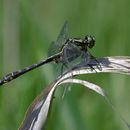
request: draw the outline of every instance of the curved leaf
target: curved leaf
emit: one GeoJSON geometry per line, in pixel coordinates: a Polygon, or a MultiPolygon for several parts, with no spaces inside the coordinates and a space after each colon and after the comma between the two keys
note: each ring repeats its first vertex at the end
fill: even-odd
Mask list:
{"type": "Polygon", "coordinates": [[[119,73],[124,74],[130,74],[130,57],[124,56],[113,56],[115,57],[110,57],[100,58],[96,60],[98,61],[93,60],[88,64],[79,65],[73,68],[73,69],[61,76],[44,89],[42,93],[34,100],[32,104],[27,111],[25,118],[19,129],[20,130],[41,130],[44,126],[46,122],[51,104],[52,100],[53,100],[53,96],[56,89],[60,84],[69,83],[77,83],[82,85],[94,91],[103,96],[107,97],[105,94],[104,90],[100,87],[87,81],[76,79],[73,78],[74,76],[82,74],[87,74],[103,72],[119,73]],[[99,64],[101,68],[101,69],[98,68],[99,64]]]}

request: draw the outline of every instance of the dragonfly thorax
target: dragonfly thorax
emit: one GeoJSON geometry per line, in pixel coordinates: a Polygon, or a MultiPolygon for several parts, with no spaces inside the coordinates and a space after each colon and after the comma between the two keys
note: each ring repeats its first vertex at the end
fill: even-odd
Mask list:
{"type": "MultiPolygon", "coordinates": [[[[89,35],[85,36],[85,38],[84,39],[78,38],[76,38],[68,39],[69,42],[74,44],[80,47],[82,51],[83,50],[87,50],[87,48],[92,48],[95,44],[95,38],[91,36],[87,36],[89,35]]],[[[66,43],[68,43],[67,41],[66,43]]]]}

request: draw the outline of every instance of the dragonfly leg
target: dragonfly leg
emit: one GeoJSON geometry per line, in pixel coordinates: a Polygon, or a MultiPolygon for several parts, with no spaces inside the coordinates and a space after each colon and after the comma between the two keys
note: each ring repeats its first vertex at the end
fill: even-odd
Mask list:
{"type": "Polygon", "coordinates": [[[98,61],[96,57],[93,56],[92,58],[98,63],[97,67],[101,72],[102,68],[99,61],[98,61]]]}
{"type": "Polygon", "coordinates": [[[102,68],[101,66],[100,63],[95,56],[93,56],[88,50],[89,56],[90,54],[90,59],[92,59],[96,61],[98,63],[97,67],[101,72],[102,68]]]}

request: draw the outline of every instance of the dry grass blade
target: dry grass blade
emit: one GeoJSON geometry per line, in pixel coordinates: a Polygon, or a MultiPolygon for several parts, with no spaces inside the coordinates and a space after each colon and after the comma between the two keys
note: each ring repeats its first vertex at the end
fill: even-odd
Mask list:
{"type": "Polygon", "coordinates": [[[94,84],[87,81],[82,80],[78,79],[73,79],[75,78],[71,79],[67,79],[61,82],[59,85],[61,84],[68,83],[73,83],[80,84],[90,89],[103,96],[105,96],[105,93],[103,89],[97,85],[94,84]]]}
{"type": "Polygon", "coordinates": [[[130,57],[126,56],[112,56],[114,57],[110,57],[98,58],[97,61],[93,60],[88,64],[90,65],[86,64],[77,66],[72,69],[74,70],[72,70],[69,72],[68,72],[63,76],[62,77],[60,80],[74,76],[82,74],[86,74],[99,73],[103,73],[107,72],[112,73],[117,73],[130,75],[130,57]]]}
{"type": "Polygon", "coordinates": [[[52,83],[34,100],[32,104],[27,111],[25,118],[19,129],[20,130],[40,130],[45,127],[44,126],[46,122],[51,104],[52,100],[53,100],[53,96],[56,89],[60,84],[69,83],[77,83],[82,85],[92,90],[101,95],[106,97],[104,90],[100,87],[96,85],[83,80],[75,79],[72,77],[74,76],[82,74],[88,74],[102,72],[120,73],[123,74],[130,74],[130,57],[122,56],[116,56],[114,57],[110,57],[100,58],[96,60],[98,61],[93,60],[88,64],[90,65],[80,65],[74,68],[70,71],[66,73],[60,77],[52,83]],[[99,68],[99,64],[101,68],[100,70],[99,68]],[[89,67],[91,66],[92,68],[89,67]]]}

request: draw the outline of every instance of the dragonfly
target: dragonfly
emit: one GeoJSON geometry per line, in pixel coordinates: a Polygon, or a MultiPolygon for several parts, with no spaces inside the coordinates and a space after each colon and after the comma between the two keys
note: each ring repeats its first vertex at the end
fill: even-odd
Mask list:
{"type": "Polygon", "coordinates": [[[67,66],[71,63],[76,59],[79,57],[82,57],[87,64],[90,61],[88,60],[94,57],[88,52],[89,47],[91,50],[95,44],[95,38],[91,36],[88,36],[88,35],[83,38],[69,38],[68,33],[68,22],[66,21],[63,26],[57,39],[55,43],[53,42],[51,45],[49,50],[51,50],[48,58],[44,59],[37,63],[20,70],[12,72],[4,76],[0,81],[0,85],[2,85],[11,81],[32,70],[33,70],[41,66],[52,62],[57,63],[62,63],[63,65],[67,65],[67,66]]]}

